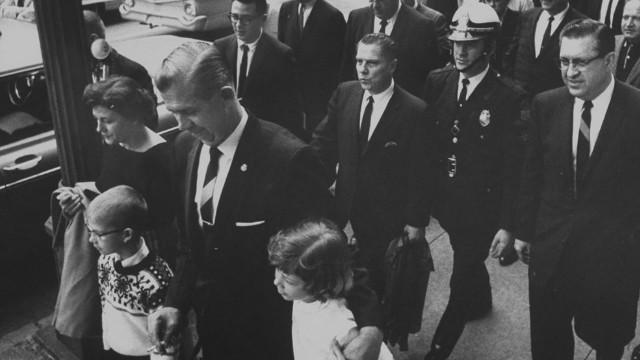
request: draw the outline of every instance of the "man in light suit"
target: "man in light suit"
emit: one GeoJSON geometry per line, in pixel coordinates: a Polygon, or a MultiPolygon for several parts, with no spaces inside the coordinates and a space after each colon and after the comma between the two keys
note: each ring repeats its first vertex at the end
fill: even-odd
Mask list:
{"type": "Polygon", "coordinates": [[[298,76],[297,77],[294,54],[291,49],[263,31],[263,26],[266,19],[267,4],[265,0],[234,0],[231,4],[229,18],[233,26],[234,34],[214,41],[215,45],[226,54],[229,65],[233,70],[237,93],[242,105],[251,111],[259,118],[276,123],[286,128],[302,139],[307,141],[309,136],[303,129],[304,115],[300,96],[298,76]],[[245,51],[247,63],[243,65],[245,51]]]}
{"type": "Polygon", "coordinates": [[[630,0],[625,4],[624,11],[622,18],[622,35],[615,36],[615,69],[614,74],[617,80],[624,82],[640,89],[640,0],[630,0]]]}
{"type": "MultiPolygon", "coordinates": [[[[175,140],[175,183],[178,188],[177,214],[180,231],[176,270],[163,308],[150,317],[149,326],[154,344],[161,353],[179,331],[179,324],[192,306],[196,312],[199,337],[205,359],[292,359],[291,330],[291,305],[282,299],[273,283],[273,269],[268,263],[267,246],[269,239],[277,230],[307,217],[325,214],[331,198],[322,178],[322,168],[314,151],[288,131],[275,124],[257,119],[239,104],[224,54],[214,46],[203,43],[187,43],[173,51],[164,61],[155,79],[167,107],[176,117],[181,130],[185,130],[175,140]]],[[[370,289],[361,288],[348,297],[350,306],[361,326],[360,337],[368,351],[380,351],[381,332],[374,325],[378,324],[377,299],[370,289]]]]}
{"type": "Polygon", "coordinates": [[[430,71],[444,65],[438,54],[436,28],[435,23],[421,15],[416,11],[396,0],[373,0],[369,6],[351,11],[348,18],[345,39],[340,81],[346,81],[358,79],[355,66],[356,45],[365,34],[381,32],[391,36],[399,45],[397,64],[393,79],[402,87],[414,96],[419,96],[424,85],[424,80],[430,71]]]}
{"type": "Polygon", "coordinates": [[[278,39],[293,49],[295,57],[300,83],[302,102],[306,117],[305,128],[310,134],[325,116],[327,104],[332,93],[338,85],[340,65],[342,57],[343,45],[346,23],[343,14],[325,0],[291,0],[282,4],[279,15],[278,28],[278,39]],[[303,18],[299,17],[302,10],[303,18]]]}
{"type": "Polygon", "coordinates": [[[572,359],[574,355],[574,332],[596,351],[596,359],[617,360],[623,356],[624,346],[634,338],[640,282],[640,146],[638,142],[640,135],[640,91],[614,79],[611,73],[614,67],[614,35],[608,27],[590,18],[568,23],[561,35],[559,63],[566,86],[537,95],[532,102],[530,128],[516,215],[516,249],[523,260],[529,263],[529,287],[531,326],[531,347],[534,360],[551,359],[572,359]]]}
{"type": "Polygon", "coordinates": [[[517,190],[519,166],[522,155],[522,134],[525,127],[523,118],[528,104],[528,95],[512,81],[500,76],[489,64],[501,22],[494,10],[487,4],[469,1],[454,14],[449,38],[452,42],[455,65],[432,71],[426,81],[423,98],[435,110],[437,123],[435,127],[438,167],[438,188],[434,213],[443,229],[447,231],[453,252],[453,270],[451,275],[449,300],[432,340],[431,347],[424,360],[443,360],[448,358],[464,330],[466,322],[486,315],[492,308],[492,293],[490,280],[485,261],[490,253],[494,257],[500,257],[514,242],[513,204],[517,190]]]}
{"type": "Polygon", "coordinates": [[[503,66],[505,75],[512,77],[515,81],[532,95],[551,89],[562,86],[563,84],[560,71],[555,63],[559,53],[559,33],[566,24],[575,19],[586,18],[582,14],[570,7],[567,0],[543,0],[540,8],[533,8],[522,13],[518,29],[508,50],[504,57],[504,62],[503,66]],[[553,20],[549,21],[552,16],[553,20]]]}
{"type": "Polygon", "coordinates": [[[396,238],[405,235],[412,242],[424,241],[425,229],[430,219],[430,203],[429,194],[433,186],[431,179],[432,171],[429,165],[429,147],[432,143],[426,130],[429,114],[423,101],[411,95],[394,82],[393,75],[397,63],[396,44],[389,36],[379,33],[364,35],[358,46],[356,60],[359,82],[353,81],[340,84],[331,99],[327,116],[313,134],[312,146],[319,152],[328,174],[327,184],[331,184],[336,178],[336,164],[339,163],[336,186],[337,209],[339,222],[343,227],[350,220],[359,251],[356,258],[356,263],[365,267],[370,273],[372,288],[381,296],[385,286],[382,268],[383,258],[389,243],[396,238]]]}

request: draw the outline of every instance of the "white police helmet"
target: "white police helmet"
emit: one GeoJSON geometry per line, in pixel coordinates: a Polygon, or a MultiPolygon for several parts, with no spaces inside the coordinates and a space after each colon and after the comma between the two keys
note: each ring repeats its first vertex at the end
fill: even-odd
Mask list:
{"type": "Polygon", "coordinates": [[[464,4],[458,8],[453,17],[450,27],[450,32],[447,38],[452,41],[470,41],[494,37],[498,34],[500,27],[500,21],[498,15],[492,7],[484,3],[481,3],[476,0],[466,0],[464,4]]]}

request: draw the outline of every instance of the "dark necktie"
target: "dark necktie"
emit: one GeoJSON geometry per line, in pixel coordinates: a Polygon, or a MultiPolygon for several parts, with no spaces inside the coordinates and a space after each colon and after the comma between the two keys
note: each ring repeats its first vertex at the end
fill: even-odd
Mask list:
{"type": "Polygon", "coordinates": [[[219,158],[223,153],[216,147],[211,147],[210,150],[210,159],[205,176],[205,179],[203,185],[203,189],[211,187],[210,195],[202,199],[200,208],[202,220],[206,222],[211,223],[213,222],[213,184],[211,184],[217,175],[219,158]]]}
{"type": "Polygon", "coordinates": [[[301,3],[299,13],[299,19],[298,17],[299,23],[299,28],[301,34],[304,28],[304,17],[305,5],[301,3]]]}
{"type": "Polygon", "coordinates": [[[381,25],[380,30],[379,32],[381,33],[385,33],[386,35],[386,27],[388,23],[388,21],[386,20],[381,20],[380,25],[381,25]]]}
{"type": "Polygon", "coordinates": [[[545,30],[542,41],[539,56],[540,56],[545,48],[548,44],[550,40],[551,34],[552,23],[555,17],[551,16],[550,16],[548,20],[548,24],[545,30]]]}
{"type": "Polygon", "coordinates": [[[246,81],[246,77],[248,62],[248,57],[249,47],[244,43],[241,47],[242,53],[243,51],[241,62],[239,74],[238,79],[239,77],[238,84],[238,94],[237,94],[239,98],[243,96],[246,81]]]}
{"type": "Polygon", "coordinates": [[[368,141],[369,134],[374,101],[372,96],[369,96],[368,101],[363,116],[359,134],[358,142],[358,146],[359,154],[363,155],[365,149],[368,141]]]}
{"type": "Polygon", "coordinates": [[[462,89],[461,89],[458,101],[459,108],[461,108],[464,104],[466,102],[467,96],[467,87],[470,82],[467,78],[463,78],[462,81],[462,89]]]}
{"type": "Polygon", "coordinates": [[[578,137],[578,141],[576,153],[576,173],[575,177],[576,189],[576,193],[579,194],[578,190],[581,182],[585,174],[586,168],[589,161],[590,153],[590,134],[591,112],[593,105],[591,101],[585,101],[583,107],[579,129],[578,137]]]}
{"type": "Polygon", "coordinates": [[[610,21],[611,15],[611,11],[613,0],[609,0],[605,20],[605,25],[606,25],[611,28],[611,19],[610,21]]]}

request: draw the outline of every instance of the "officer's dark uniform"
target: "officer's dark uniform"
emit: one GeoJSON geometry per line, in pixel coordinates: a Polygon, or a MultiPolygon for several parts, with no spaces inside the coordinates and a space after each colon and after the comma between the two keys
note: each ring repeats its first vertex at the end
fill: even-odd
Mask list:
{"type": "Polygon", "coordinates": [[[458,85],[460,73],[454,66],[431,72],[427,80],[423,97],[436,113],[435,133],[437,138],[439,166],[437,200],[434,215],[449,235],[451,245],[454,251],[454,265],[450,284],[451,290],[449,302],[433,339],[433,344],[438,344],[446,358],[455,345],[464,328],[465,322],[486,313],[492,306],[491,290],[488,272],[484,264],[494,237],[499,229],[513,230],[513,208],[520,171],[524,123],[528,117],[528,97],[526,92],[509,80],[502,77],[490,68],[485,76],[462,105],[458,107],[458,85]]]}

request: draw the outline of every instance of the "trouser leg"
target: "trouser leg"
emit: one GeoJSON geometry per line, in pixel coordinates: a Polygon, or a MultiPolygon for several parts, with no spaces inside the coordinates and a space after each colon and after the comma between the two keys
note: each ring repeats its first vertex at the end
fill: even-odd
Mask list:
{"type": "Polygon", "coordinates": [[[573,315],[571,309],[561,295],[554,285],[548,285],[544,287],[537,287],[530,284],[529,288],[530,304],[530,316],[532,360],[572,360],[574,357],[574,335],[572,325],[572,321],[573,315]]]}

